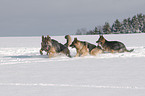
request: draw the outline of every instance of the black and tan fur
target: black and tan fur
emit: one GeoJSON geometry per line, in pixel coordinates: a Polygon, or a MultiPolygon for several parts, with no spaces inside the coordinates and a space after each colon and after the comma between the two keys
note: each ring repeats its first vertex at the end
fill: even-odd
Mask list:
{"type": "Polygon", "coordinates": [[[66,35],[65,38],[67,41],[64,45],[67,45],[65,46],[70,47],[71,43],[72,45],[72,40],[70,35],[66,35]]]}
{"type": "MultiPolygon", "coordinates": [[[[45,47],[40,49],[46,49],[43,51],[46,51],[49,55],[49,57],[53,57],[59,53],[62,53],[69,57],[71,57],[70,54],[70,52],[68,48],[64,45],[53,39],[52,39],[48,36],[44,38],[46,39],[44,41],[46,42],[43,44],[47,44],[44,46],[45,47]]],[[[40,53],[41,55],[41,50],[40,53]]]]}
{"type": "Polygon", "coordinates": [[[74,40],[70,46],[71,47],[75,47],[77,51],[77,53],[75,57],[82,56],[80,57],[85,56],[89,54],[92,55],[96,55],[103,52],[101,48],[101,47],[94,45],[85,41],[80,41],[76,39],[78,38],[74,38],[74,40]]]}
{"type": "Polygon", "coordinates": [[[102,46],[103,50],[107,52],[115,53],[118,52],[116,53],[127,52],[131,52],[135,49],[127,50],[125,46],[122,42],[116,41],[108,41],[102,36],[99,37],[101,38],[97,39],[99,40],[95,42],[102,46]]]}
{"type": "Polygon", "coordinates": [[[42,40],[41,45],[40,54],[43,55],[43,51],[47,52],[47,56],[48,54],[48,52],[46,42],[47,37],[44,37],[42,34],[42,40]]]}

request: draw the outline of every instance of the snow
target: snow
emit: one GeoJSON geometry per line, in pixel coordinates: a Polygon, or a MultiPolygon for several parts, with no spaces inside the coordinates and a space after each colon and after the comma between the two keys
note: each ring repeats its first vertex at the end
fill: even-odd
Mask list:
{"type": "MultiPolygon", "coordinates": [[[[53,58],[49,58],[44,51],[42,57],[39,53],[41,40],[41,37],[0,37],[0,91],[0,96],[90,96],[88,95],[95,96],[145,96],[145,42],[144,44],[145,38],[145,34],[129,34],[125,35],[104,35],[105,38],[109,40],[115,40],[123,42],[126,45],[127,49],[136,49],[131,53],[118,53],[112,54],[110,53],[100,54],[97,56],[93,56],[77,57],[71,58],[64,56],[60,56],[53,58]]],[[[87,41],[94,44],[99,37],[98,35],[90,36],[91,35],[85,36],[77,36],[73,35],[72,38],[76,37],[80,40],[87,41]]],[[[53,39],[55,39],[64,44],[66,42],[63,36],[52,36],[53,39]]],[[[73,48],[69,48],[73,57],[76,53],[76,50],[73,48]]]]}

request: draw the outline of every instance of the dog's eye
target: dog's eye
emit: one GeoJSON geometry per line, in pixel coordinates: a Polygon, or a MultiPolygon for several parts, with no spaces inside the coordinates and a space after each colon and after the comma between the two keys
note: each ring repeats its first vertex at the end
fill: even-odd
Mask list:
{"type": "Polygon", "coordinates": [[[98,42],[101,44],[102,44],[102,42],[98,42]]]}

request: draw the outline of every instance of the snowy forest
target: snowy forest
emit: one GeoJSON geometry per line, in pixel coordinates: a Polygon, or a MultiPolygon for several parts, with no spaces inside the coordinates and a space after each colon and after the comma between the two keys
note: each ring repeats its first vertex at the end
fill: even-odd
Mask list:
{"type": "Polygon", "coordinates": [[[145,15],[141,14],[138,14],[136,15],[131,18],[124,19],[124,20],[120,22],[117,18],[115,22],[114,20],[114,23],[110,26],[109,22],[104,22],[106,23],[102,26],[97,26],[92,30],[86,31],[86,29],[85,28],[79,29],[77,30],[76,35],[88,35],[103,34],[122,34],[137,33],[145,33],[145,15]]]}

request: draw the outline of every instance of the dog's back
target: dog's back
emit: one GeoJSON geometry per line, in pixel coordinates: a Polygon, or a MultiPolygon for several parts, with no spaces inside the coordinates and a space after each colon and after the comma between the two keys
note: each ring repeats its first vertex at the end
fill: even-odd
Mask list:
{"type": "Polygon", "coordinates": [[[71,57],[70,54],[70,52],[68,48],[66,48],[68,47],[64,45],[53,39],[51,39],[52,43],[52,45],[55,49],[57,53],[60,53],[61,52],[65,54],[69,57],[71,57]]]}
{"type": "Polygon", "coordinates": [[[80,41],[85,44],[86,42],[87,44],[87,48],[88,46],[89,52],[93,51],[91,50],[97,47],[97,46],[88,42],[84,41],[80,41]]]}
{"type": "Polygon", "coordinates": [[[107,47],[108,45],[108,47],[116,52],[124,52],[126,49],[125,45],[123,43],[116,41],[108,41],[106,40],[104,44],[104,47],[107,47]]]}
{"type": "Polygon", "coordinates": [[[66,46],[53,39],[52,38],[52,43],[53,47],[57,48],[56,49],[56,52],[61,52],[63,49],[68,48],[66,46]]]}

